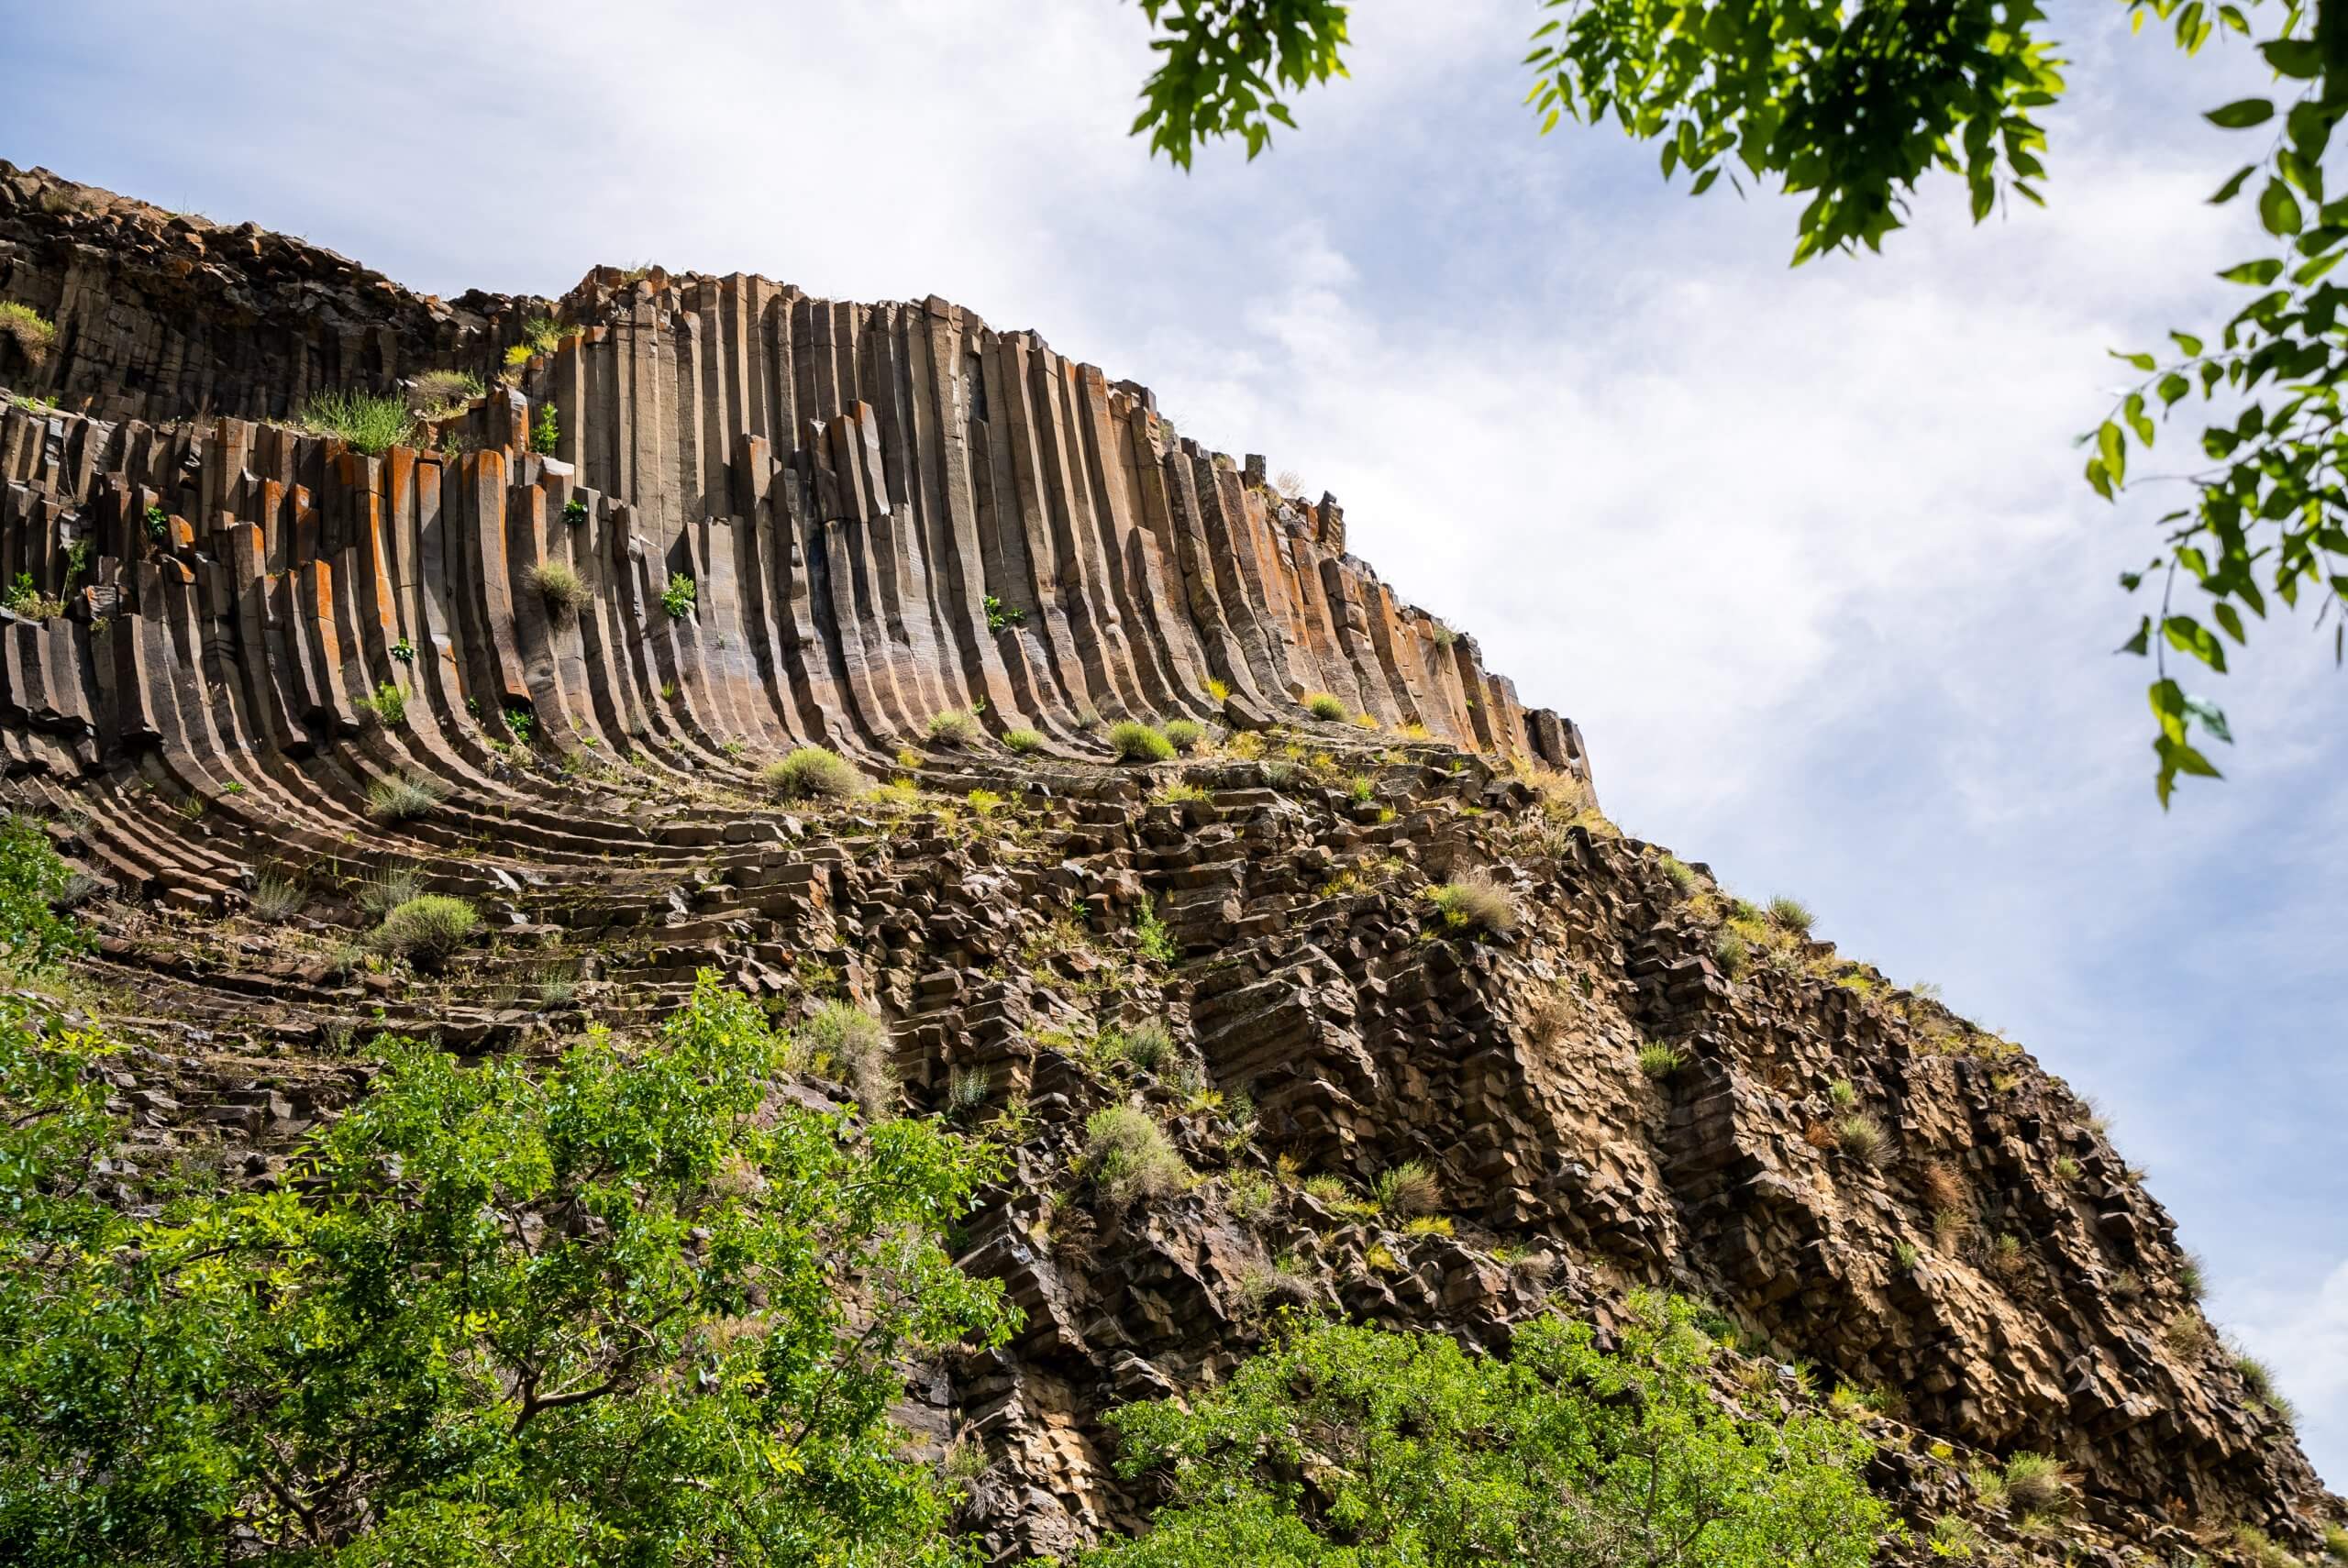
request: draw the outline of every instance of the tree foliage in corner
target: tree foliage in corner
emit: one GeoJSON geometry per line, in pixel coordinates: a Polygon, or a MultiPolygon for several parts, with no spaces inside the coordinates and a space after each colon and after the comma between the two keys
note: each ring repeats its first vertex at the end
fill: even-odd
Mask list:
{"type": "MultiPolygon", "coordinates": [[[[2158,19],[2193,53],[2221,28],[2252,39],[2283,90],[2210,111],[2211,123],[2269,138],[2210,198],[2222,205],[2251,191],[2274,250],[2219,274],[2253,295],[2214,336],[2173,332],[2175,355],[2121,354],[2143,376],[2091,436],[2086,481],[2110,502],[2132,483],[2183,482],[2191,501],[2160,518],[2161,547],[2143,569],[2121,576],[2129,592],[2157,581],[2162,598],[2121,650],[2154,658],[2155,789],[2165,808],[2179,775],[2220,776],[2193,734],[2232,740],[2223,712],[2170,674],[2172,652],[2221,674],[2271,597],[2287,607],[2315,597],[2317,626],[2330,619],[2334,663],[2348,657],[2348,479],[2343,479],[2341,387],[2348,370],[2342,290],[2328,278],[2348,241],[2348,198],[2328,200],[2321,164],[2348,97],[2348,1],[2126,0],[2137,28],[2158,19]],[[2129,448],[2152,449],[2171,410],[2195,396],[2210,405],[2196,467],[2178,474],[2130,475],[2129,448]],[[2176,601],[2179,586],[2201,595],[2210,624],[2176,601]]],[[[1612,121],[1633,138],[1659,142],[1663,176],[1685,172],[1700,195],[1726,175],[1806,194],[1792,259],[1879,246],[1903,222],[1917,184],[1935,170],[1963,179],[1977,223],[2008,193],[2040,205],[2045,143],[2038,116],[2065,88],[2041,6],[2023,0],[1536,0],[1549,16],[1532,35],[1530,103],[1545,135],[1565,120],[1612,121]]],[[[1313,0],[1141,0],[1166,61],[1146,83],[1135,131],[1184,169],[1206,140],[1235,135],[1254,156],[1268,144],[1271,123],[1295,124],[1280,95],[1342,75],[1347,6],[1313,0]]]]}
{"type": "Polygon", "coordinates": [[[1860,1474],[1872,1445],[1851,1423],[1802,1412],[1782,1420],[1739,1418],[1717,1398],[1704,1375],[1713,1350],[1684,1302],[1634,1295],[1612,1352],[1600,1350],[1590,1327],[1553,1319],[1522,1326],[1507,1360],[1467,1353],[1447,1337],[1322,1324],[1303,1327],[1243,1364],[1224,1386],[1191,1400],[1130,1406],[1110,1417],[1124,1439],[1124,1474],[1161,1475],[1171,1495],[1144,1538],[1093,1553],[1086,1568],[1461,1568],[1502,1562],[1534,1568],[1864,1568],[1892,1524],[1860,1474]]]}
{"type": "Polygon", "coordinates": [[[593,1036],[548,1071],[505,1057],[472,1068],[429,1046],[393,1041],[371,1092],[310,1143],[282,1187],[252,1194],[184,1193],[146,1219],[99,1199],[123,1128],[105,1109],[104,1043],[15,1007],[0,1011],[0,1561],[39,1565],[175,1564],[255,1559],[350,1568],[403,1563],[927,1565],[965,1561],[942,1529],[948,1500],[887,1419],[904,1360],[969,1340],[1001,1343],[1013,1320],[998,1286],[959,1274],[937,1239],[1001,1164],[991,1152],[911,1121],[855,1125],[775,1099],[789,1049],[749,1002],[703,974],[691,1002],[641,1054],[593,1036]]]}

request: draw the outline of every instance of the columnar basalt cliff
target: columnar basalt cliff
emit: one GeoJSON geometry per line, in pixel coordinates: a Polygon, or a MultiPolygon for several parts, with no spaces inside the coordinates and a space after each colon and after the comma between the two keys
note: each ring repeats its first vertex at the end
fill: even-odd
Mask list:
{"type": "Polygon", "coordinates": [[[300,241],[201,222],[0,163],[0,293],[55,323],[39,353],[0,332],[0,580],[23,583],[0,618],[0,741],[10,805],[38,812],[86,881],[98,948],[78,977],[129,1051],[113,1079],[138,1128],[129,1169],[199,1158],[235,1180],[274,1182],[300,1132],[366,1088],[353,1038],[387,1027],[471,1052],[542,1050],[590,1023],[639,1027],[714,967],[788,1011],[838,993],[887,1017],[907,1100],[1013,1142],[1018,1170],[966,1227],[966,1266],[1009,1283],[1026,1325],[1008,1350],[930,1369],[905,1417],[920,1441],[983,1455],[965,1520],[1002,1561],[1068,1549],[1139,1515],[1113,1469],[1103,1411],[1227,1372],[1285,1300],[1504,1346],[1512,1322],[1556,1307],[1607,1320],[1630,1287],[1656,1284],[1709,1300],[1721,1321],[1722,1397],[1767,1408],[1844,1387],[1868,1394],[1881,1446],[1872,1478],[1919,1527],[1944,1512],[1977,1519],[1992,1551],[2087,1562],[2170,1561],[2250,1525],[2302,1546],[2338,1514],[2275,1408],[2209,1333],[2174,1226],[2079,1099],[2010,1044],[1790,931],[1738,957],[1753,922],[1697,867],[1616,834],[1596,812],[1581,738],[1348,554],[1337,502],[1303,503],[1168,429],[1146,392],[942,303],[844,305],[758,279],[594,272],[563,299],[425,298],[300,241]],[[369,897],[388,878],[472,900],[493,935],[430,974],[359,959],[369,897]],[[473,371],[491,390],[374,456],[295,423],[321,392],[398,392],[426,371],[473,371]],[[1197,1179],[1157,1198],[1113,1203],[1083,1178],[1086,1116],[1122,1101],[1148,1107],[1197,1179]],[[904,781],[846,804],[778,806],[758,783],[762,762],[814,742],[904,781]],[[2073,1467],[2081,1507],[2058,1521],[2021,1521],[1966,1484],[1969,1464],[2029,1449],[2073,1467]],[[1404,1159],[1434,1170],[1451,1226],[1404,1230],[1309,1173],[1366,1187],[1404,1159]],[[1207,742],[1173,762],[1119,764],[1103,730],[1122,718],[1194,720],[1207,742]],[[1434,911],[1431,887],[1483,877],[1514,917],[1460,926],[1434,911]],[[1140,1063],[1119,1043],[1155,1020],[1173,1044],[1140,1063]],[[500,374],[542,315],[560,328],[500,374]],[[1324,691],[1347,717],[1316,722],[1299,702],[1324,691]],[[404,784],[429,798],[412,813],[381,805],[404,784]]]}

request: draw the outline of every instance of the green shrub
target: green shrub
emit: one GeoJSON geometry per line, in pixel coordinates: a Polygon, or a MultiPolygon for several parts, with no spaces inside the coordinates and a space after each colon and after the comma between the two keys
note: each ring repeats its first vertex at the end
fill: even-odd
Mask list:
{"type": "Polygon", "coordinates": [[[0,302],[0,333],[5,333],[14,340],[21,355],[28,364],[39,366],[45,361],[54,342],[55,329],[53,323],[28,306],[16,302],[0,302]]]}
{"type": "Polygon", "coordinates": [[[406,699],[404,690],[393,682],[381,682],[371,696],[355,699],[354,705],[362,711],[371,714],[387,728],[395,728],[404,723],[406,699]]]}
{"type": "Polygon", "coordinates": [[[686,1007],[646,1043],[593,1035],[550,1063],[532,1052],[493,1053],[474,1066],[433,1045],[384,1037],[369,1090],[294,1151],[300,1180],[252,1194],[214,1182],[136,1213],[90,1197],[127,1125],[104,1110],[103,1041],[0,1007],[0,1452],[6,1559],[28,1563],[181,1567],[223,1562],[401,1565],[847,1562],[948,1568],[966,1560],[947,1538],[951,1503],[886,1414],[903,1397],[903,1369],[1005,1341],[1013,1320],[998,1286],[959,1273],[940,1235],[1004,1169],[1000,1154],[911,1121],[858,1135],[772,1093],[789,1054],[752,1002],[704,972],[686,1007]]]}
{"type": "Polygon", "coordinates": [[[1313,719],[1331,722],[1344,722],[1350,716],[1346,705],[1334,695],[1324,692],[1309,693],[1302,700],[1302,705],[1313,719]]]}
{"type": "Polygon", "coordinates": [[[784,800],[852,799],[862,793],[869,782],[858,769],[825,747],[805,745],[770,764],[761,772],[760,778],[767,788],[784,800]]]}
{"type": "Polygon", "coordinates": [[[1177,753],[1187,754],[1195,752],[1204,741],[1206,732],[1198,723],[1185,718],[1177,718],[1167,723],[1163,727],[1164,737],[1177,753]]]}
{"type": "Polygon", "coordinates": [[[555,405],[550,400],[541,404],[537,418],[532,427],[530,437],[530,449],[536,454],[551,455],[557,450],[560,438],[560,429],[558,413],[555,405]]]}
{"type": "Polygon", "coordinates": [[[403,398],[352,392],[323,393],[313,397],[298,416],[297,424],[311,434],[339,438],[364,454],[379,455],[413,440],[413,424],[403,398]]]}
{"type": "Polygon", "coordinates": [[[1813,912],[1800,900],[1787,896],[1778,896],[1771,900],[1767,911],[1767,920],[1770,925],[1793,936],[1807,938],[1814,922],[1813,912]]]}
{"type": "Polygon", "coordinates": [[[369,814],[387,822],[401,822],[420,819],[432,813],[447,799],[447,788],[428,776],[412,774],[378,778],[370,784],[367,794],[369,814]]]}
{"type": "Polygon", "coordinates": [[[1872,1165],[1879,1161],[1888,1148],[1888,1136],[1881,1123],[1866,1113],[1859,1112],[1837,1120],[1833,1129],[1836,1143],[1844,1153],[1864,1163],[1872,1165]]]}
{"type": "Polygon", "coordinates": [[[275,875],[263,875],[257,881],[248,901],[249,910],[258,919],[272,923],[282,922],[298,913],[306,900],[305,891],[298,882],[275,875]]]}
{"type": "Polygon", "coordinates": [[[426,418],[443,419],[485,393],[486,388],[479,376],[468,371],[442,370],[425,372],[410,383],[410,401],[415,411],[426,418]]]}
{"type": "Polygon", "coordinates": [[[449,796],[449,786],[418,772],[379,779],[366,787],[366,812],[385,822],[412,822],[419,817],[429,817],[449,796]]]}
{"type": "Polygon", "coordinates": [[[1441,1204],[1441,1186],[1434,1175],[1423,1162],[1408,1160],[1381,1171],[1373,1185],[1372,1197],[1379,1211],[1391,1219],[1405,1220],[1434,1212],[1441,1204]]]}
{"type": "Polygon", "coordinates": [[[1152,1018],[1124,1032],[1124,1056],[1136,1067],[1154,1074],[1161,1071],[1177,1055],[1170,1031],[1163,1021],[1152,1018]]]}
{"type": "Polygon", "coordinates": [[[1016,607],[1005,606],[997,596],[990,594],[983,598],[983,609],[987,624],[991,632],[998,632],[1024,624],[1025,610],[1016,607]]]}
{"type": "Polygon", "coordinates": [[[1506,1357],[1465,1352],[1450,1337],[1311,1321],[1290,1326],[1217,1386],[1111,1412],[1125,1477],[1155,1476],[1168,1488],[1146,1536],[1103,1547],[1080,1559],[1085,1568],[1224,1568],[1334,1564],[1676,1563],[1726,1568],[1866,1568],[1892,1519],[1864,1482],[1873,1445],[1851,1420],[1800,1409],[1782,1419],[1737,1415],[1709,1386],[1711,1348],[1686,1303],[1634,1295],[1611,1353],[1600,1350],[1590,1324],[1547,1316],[1520,1325],[1506,1357]]]}
{"type": "Polygon", "coordinates": [[[44,970],[87,947],[86,940],[70,922],[60,918],[54,910],[66,897],[74,877],[38,822],[12,812],[0,818],[0,971],[21,973],[44,970]]]}
{"type": "Polygon", "coordinates": [[[1519,914],[1512,895],[1483,873],[1471,871],[1454,878],[1430,894],[1440,917],[1449,927],[1501,934],[1513,931],[1519,914]]]}
{"type": "Polygon", "coordinates": [[[933,744],[954,749],[967,748],[976,742],[981,732],[977,715],[967,708],[941,712],[932,716],[926,726],[927,737],[933,744]]]}
{"type": "Polygon", "coordinates": [[[1119,760],[1138,763],[1150,763],[1169,760],[1175,756],[1175,749],[1166,736],[1140,721],[1125,720],[1110,726],[1106,739],[1113,752],[1119,760]]]}
{"type": "Polygon", "coordinates": [[[1113,1204],[1153,1201],[1187,1188],[1194,1177],[1162,1127],[1140,1105],[1110,1105],[1087,1117],[1083,1164],[1099,1191],[1113,1204]]]}
{"type": "Polygon", "coordinates": [[[1157,915],[1152,902],[1145,894],[1135,925],[1137,944],[1144,956],[1154,963],[1171,964],[1180,956],[1180,948],[1171,933],[1157,915]]]}
{"type": "Polygon", "coordinates": [[[847,1002],[831,999],[821,1003],[797,1032],[803,1044],[829,1060],[835,1072],[854,1089],[867,1116],[874,1118],[895,1107],[899,1091],[889,1030],[880,1017],[847,1002]]]}
{"type": "Polygon", "coordinates": [[[694,613],[697,604],[697,584],[692,577],[682,572],[673,572],[670,578],[661,597],[663,608],[671,619],[681,620],[694,613]]]}
{"type": "Polygon", "coordinates": [[[1693,868],[1675,856],[1665,854],[1660,862],[1663,871],[1677,891],[1683,895],[1693,894],[1701,886],[1701,879],[1693,868]]]}
{"type": "Polygon", "coordinates": [[[1723,927],[1715,933],[1711,946],[1711,955],[1724,976],[1733,981],[1742,977],[1750,965],[1750,948],[1744,937],[1736,931],[1723,927]]]}
{"type": "Polygon", "coordinates": [[[2326,1525],[2323,1531],[2325,1554],[2335,1561],[2348,1562],[2348,1528],[2333,1525],[2326,1525]]]}
{"type": "Polygon", "coordinates": [[[1024,755],[1034,752],[1042,745],[1044,737],[1033,728],[1019,727],[1007,730],[1001,738],[1002,745],[1014,754],[1024,755]]]}
{"type": "Polygon", "coordinates": [[[2002,1476],[2008,1506],[2021,1515],[2061,1513],[2070,1500],[2070,1478],[2057,1461],[2032,1452],[2014,1453],[2005,1465],[2002,1476]]]}
{"type": "Polygon", "coordinates": [[[576,615],[593,602],[593,595],[577,570],[568,563],[559,560],[548,560],[533,566],[526,575],[526,585],[541,599],[550,617],[562,622],[576,615]]]}
{"type": "Polygon", "coordinates": [[[411,899],[388,911],[373,936],[379,949],[393,956],[425,962],[437,961],[465,944],[479,926],[479,916],[470,902],[461,898],[426,893],[411,899]]]}
{"type": "Polygon", "coordinates": [[[1667,1043],[1649,1043],[1641,1047],[1637,1057],[1639,1068],[1647,1077],[1657,1082],[1667,1081],[1686,1066],[1687,1057],[1681,1050],[1667,1043]]]}
{"type": "Polygon", "coordinates": [[[1846,1079],[1836,1079],[1829,1083],[1828,1089],[1828,1098],[1831,1104],[1838,1110],[1850,1111],[1857,1107],[1858,1096],[1855,1086],[1846,1079]]]}

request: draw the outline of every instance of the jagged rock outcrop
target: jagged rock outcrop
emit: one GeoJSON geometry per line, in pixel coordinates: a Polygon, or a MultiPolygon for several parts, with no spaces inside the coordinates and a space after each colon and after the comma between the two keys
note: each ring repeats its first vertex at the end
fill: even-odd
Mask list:
{"type": "Polygon", "coordinates": [[[38,366],[0,336],[0,573],[61,602],[0,613],[0,747],[11,804],[38,811],[86,881],[97,948],[76,979],[130,1049],[112,1080],[135,1129],[116,1197],[169,1165],[270,1183],[301,1132],[366,1088],[353,1037],[386,1027],[471,1051],[540,1049],[587,1023],[640,1026],[712,966],[786,1010],[844,993],[890,1019],[909,1102],[1006,1138],[1018,1169],[964,1231],[965,1264],[1009,1285],[1026,1326],[1006,1351],[930,1370],[905,1418],[925,1440],[983,1454],[967,1520],[1006,1562],[1135,1522],[1143,1504],[1113,1475],[1103,1411],[1225,1373],[1290,1301],[1504,1345],[1513,1322],[1558,1304],[1605,1320],[1629,1287],[1658,1284],[1713,1304],[1725,1397],[1765,1408],[1844,1385],[1879,1405],[1877,1482],[1919,1525],[1945,1511],[1980,1518],[2000,1550],[2118,1564],[2250,1524],[2300,1544],[2336,1512],[2277,1415],[2209,1335],[2173,1225],[2078,1099],[2015,1049],[1820,944],[1786,938],[1742,968],[1721,933],[1735,915],[1704,870],[1615,834],[1594,811],[1582,742],[1347,554],[1335,502],[1302,504],[1164,428],[1146,392],[944,304],[838,305],[761,280],[595,272],[563,301],[424,300],[298,241],[209,226],[0,164],[0,294],[54,316],[59,337],[38,366]],[[378,457],[276,424],[319,390],[383,390],[430,369],[494,373],[542,312],[564,330],[504,384],[378,457]],[[471,899],[492,935],[430,974],[364,961],[355,945],[387,880],[471,899]],[[1157,1199],[1113,1203],[1085,1176],[1087,1116],[1126,1101],[1151,1111],[1198,1180],[1157,1199]],[[2028,1448],[2077,1471],[2080,1512],[2026,1530],[1966,1485],[1967,1463],[2028,1448]],[[760,762],[819,741],[907,782],[850,803],[779,807],[758,787],[760,762]],[[1201,720],[1220,742],[1153,767],[1113,764],[1100,723],[1126,715],[1201,720]],[[1379,1173],[1411,1159],[1434,1173],[1447,1225],[1406,1227],[1360,1201],[1379,1173]],[[1445,922],[1427,889],[1470,871],[1495,882],[1516,918],[1490,930],[1445,922]],[[573,570],[588,597],[570,609],[533,586],[542,563],[573,570]],[[395,817],[370,797],[405,780],[441,799],[395,817]],[[1320,690],[1367,722],[1313,723],[1297,700],[1320,690]],[[934,716],[977,705],[984,735],[930,735],[934,716]],[[1155,1019],[1173,1044],[1136,1061],[1123,1032],[1155,1019]]]}

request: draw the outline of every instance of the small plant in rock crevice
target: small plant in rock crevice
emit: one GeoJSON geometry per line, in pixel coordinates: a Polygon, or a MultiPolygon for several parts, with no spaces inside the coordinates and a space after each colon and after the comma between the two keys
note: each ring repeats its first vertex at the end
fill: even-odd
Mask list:
{"type": "Polygon", "coordinates": [[[403,690],[394,683],[387,681],[379,684],[371,695],[354,699],[354,705],[375,718],[387,728],[397,728],[404,723],[407,699],[403,690]]]}
{"type": "Polygon", "coordinates": [[[556,406],[549,401],[542,405],[538,415],[531,429],[529,445],[532,452],[542,455],[551,455],[556,451],[560,440],[560,425],[556,406]]]}
{"type": "Polygon", "coordinates": [[[548,560],[533,566],[526,575],[526,585],[540,598],[551,618],[561,623],[574,617],[593,602],[593,595],[576,569],[562,560],[548,560]]]}
{"type": "Polygon", "coordinates": [[[994,594],[984,595],[983,607],[986,622],[991,632],[998,632],[1024,624],[1025,610],[1013,606],[1007,606],[994,594]]]}
{"type": "Polygon", "coordinates": [[[403,398],[354,392],[318,393],[304,408],[294,422],[311,434],[340,438],[355,449],[370,455],[382,455],[394,446],[408,444],[413,438],[413,424],[403,398]]]}
{"type": "Polygon", "coordinates": [[[955,749],[968,748],[976,743],[982,732],[976,713],[968,708],[942,711],[932,716],[926,726],[927,738],[934,745],[955,749]]]}
{"type": "Polygon", "coordinates": [[[1372,1197],[1379,1211],[1396,1220],[1407,1220],[1433,1213],[1441,1204],[1441,1185],[1433,1172],[1422,1162],[1408,1159],[1381,1172],[1373,1185],[1372,1197]]]}
{"type": "Polygon", "coordinates": [[[1005,748],[1017,755],[1026,755],[1036,750],[1042,745],[1044,737],[1035,729],[1024,727],[1016,727],[1005,731],[1000,739],[1005,748]]]}
{"type": "Polygon", "coordinates": [[[424,965],[437,964],[468,942],[479,926],[479,916],[471,905],[461,898],[427,894],[412,898],[388,911],[375,933],[375,944],[386,954],[424,965]]]}
{"type": "Polygon", "coordinates": [[[1180,955],[1180,948],[1169,932],[1157,915],[1152,902],[1145,894],[1135,924],[1136,943],[1145,957],[1156,964],[1172,964],[1180,955]]]}
{"type": "Polygon", "coordinates": [[[1496,934],[1507,934],[1514,930],[1519,915],[1512,895],[1485,873],[1471,871],[1461,874],[1432,890],[1429,896],[1444,923],[1451,928],[1496,934]]]}
{"type": "Polygon", "coordinates": [[[693,615],[697,606],[697,585],[694,579],[683,572],[672,572],[660,598],[663,609],[671,620],[682,620],[693,615]]]}
{"type": "Polygon", "coordinates": [[[1678,1048],[1665,1043],[1648,1043],[1641,1047],[1637,1059],[1642,1074],[1658,1083],[1666,1082],[1678,1074],[1687,1065],[1687,1055],[1678,1048]]]}
{"type": "Polygon", "coordinates": [[[1332,694],[1324,692],[1309,693],[1302,700],[1302,706],[1312,718],[1325,722],[1345,722],[1349,716],[1349,712],[1344,701],[1332,694]]]}
{"type": "Polygon", "coordinates": [[[28,305],[14,301],[0,303],[0,334],[5,334],[15,342],[21,356],[30,365],[38,366],[45,362],[55,339],[56,330],[53,323],[28,305]]]}
{"type": "Polygon", "coordinates": [[[590,512],[587,503],[581,499],[574,497],[565,502],[562,511],[563,521],[572,527],[582,525],[589,520],[590,512]]]}
{"type": "Polygon", "coordinates": [[[1189,719],[1179,718],[1167,722],[1162,732],[1166,739],[1177,753],[1189,754],[1196,751],[1205,739],[1205,732],[1202,726],[1189,719]]]}
{"type": "Polygon", "coordinates": [[[1150,763],[1170,760],[1175,755],[1174,748],[1167,737],[1147,724],[1133,720],[1125,720],[1113,725],[1108,732],[1107,739],[1113,752],[1119,760],[1136,763],[1150,763]]]}
{"type": "Polygon", "coordinates": [[[413,774],[378,778],[370,785],[367,793],[369,814],[386,822],[407,822],[428,816],[444,802],[448,795],[447,788],[430,776],[413,774]]]}
{"type": "Polygon", "coordinates": [[[820,746],[803,746],[768,765],[759,774],[763,784],[784,800],[848,800],[861,794],[869,786],[869,781],[859,770],[830,750],[820,746]]]}
{"type": "Polygon", "coordinates": [[[1137,1103],[1108,1106],[1088,1116],[1082,1162],[1096,1187],[1109,1201],[1121,1205],[1155,1200],[1185,1189],[1194,1178],[1188,1165],[1162,1127],[1137,1103]]]}

